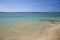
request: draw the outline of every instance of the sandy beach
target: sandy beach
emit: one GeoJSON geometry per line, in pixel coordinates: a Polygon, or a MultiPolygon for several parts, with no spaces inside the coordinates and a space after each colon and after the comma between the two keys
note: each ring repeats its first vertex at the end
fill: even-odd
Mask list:
{"type": "Polygon", "coordinates": [[[18,32],[11,31],[0,29],[0,40],[60,40],[60,22],[56,22],[52,23],[51,21],[48,21],[44,20],[46,21],[41,21],[36,23],[32,25],[32,24],[28,26],[24,27],[18,30],[21,30],[18,32]]]}

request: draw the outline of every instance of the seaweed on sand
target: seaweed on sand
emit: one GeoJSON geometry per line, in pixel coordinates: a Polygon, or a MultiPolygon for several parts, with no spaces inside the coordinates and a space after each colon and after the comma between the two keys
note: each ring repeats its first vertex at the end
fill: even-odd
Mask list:
{"type": "Polygon", "coordinates": [[[45,19],[47,20],[39,20],[42,21],[47,21],[52,23],[53,24],[57,21],[59,20],[49,20],[45,19]]]}

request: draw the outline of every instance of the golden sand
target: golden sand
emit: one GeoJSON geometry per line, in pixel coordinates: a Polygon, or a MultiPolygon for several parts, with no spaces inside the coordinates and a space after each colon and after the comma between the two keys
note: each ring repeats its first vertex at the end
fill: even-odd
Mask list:
{"type": "Polygon", "coordinates": [[[51,21],[40,21],[42,22],[38,22],[32,25],[29,25],[20,29],[18,28],[19,29],[17,30],[18,32],[13,31],[6,30],[0,29],[0,40],[60,40],[60,22],[56,22],[52,23],[51,21]],[[18,30],[19,30],[21,31],[19,31],[18,31],[18,30]]]}

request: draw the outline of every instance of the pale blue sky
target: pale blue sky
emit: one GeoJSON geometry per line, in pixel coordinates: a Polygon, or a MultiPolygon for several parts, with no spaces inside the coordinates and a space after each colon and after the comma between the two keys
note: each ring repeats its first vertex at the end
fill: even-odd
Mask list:
{"type": "Polygon", "coordinates": [[[0,0],[0,11],[5,12],[52,12],[50,11],[55,12],[60,12],[60,0],[0,0]]]}

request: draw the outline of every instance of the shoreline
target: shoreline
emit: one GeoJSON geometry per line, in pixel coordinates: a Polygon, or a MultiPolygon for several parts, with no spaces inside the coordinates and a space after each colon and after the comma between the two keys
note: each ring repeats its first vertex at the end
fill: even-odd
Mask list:
{"type": "MultiPolygon", "coordinates": [[[[7,31],[4,31],[4,30],[2,31],[2,30],[0,30],[2,33],[0,33],[1,36],[0,37],[1,40],[10,40],[11,39],[11,40],[50,40],[50,39],[53,39],[53,37],[55,34],[56,27],[58,31],[58,29],[60,25],[60,22],[59,21],[55,21],[55,20],[40,20],[41,21],[35,24],[33,24],[21,29],[20,32],[14,32],[13,30],[12,32],[7,32],[7,31]],[[48,37],[50,37],[49,39],[48,37]],[[49,35],[49,36],[46,36],[49,35]],[[52,31],[54,31],[52,32],[52,31]],[[59,25],[59,26],[58,25],[59,25]],[[5,32],[5,33],[4,33],[5,32]],[[51,33],[51,34],[50,33],[51,33]],[[54,34],[53,34],[54,33],[54,34]],[[52,35],[53,35],[53,36],[52,35]],[[1,37],[2,37],[2,38],[1,37]],[[47,37],[47,38],[46,38],[47,37]]],[[[54,39],[55,39],[55,38],[54,39]]]]}

